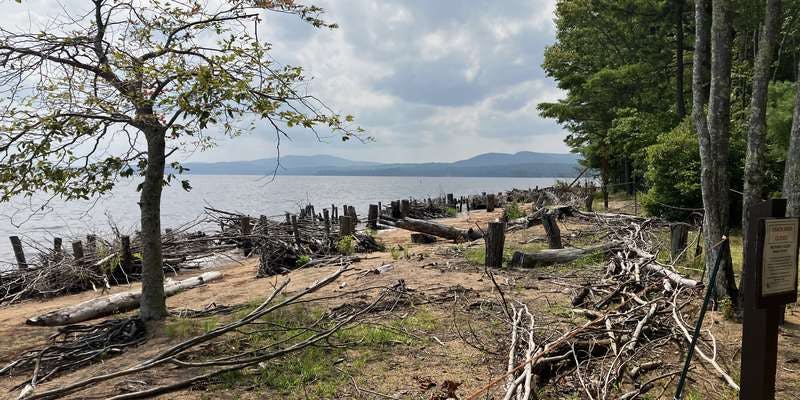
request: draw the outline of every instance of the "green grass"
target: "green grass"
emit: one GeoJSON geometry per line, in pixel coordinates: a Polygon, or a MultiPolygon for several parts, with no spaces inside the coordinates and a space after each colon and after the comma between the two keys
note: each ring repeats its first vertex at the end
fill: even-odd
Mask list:
{"type": "Polygon", "coordinates": [[[210,317],[208,318],[199,319],[183,318],[176,318],[168,320],[165,324],[165,336],[172,338],[185,338],[207,333],[219,326],[219,320],[215,317],[210,317]]]}
{"type": "Polygon", "coordinates": [[[298,268],[303,266],[311,261],[311,257],[308,255],[301,255],[296,261],[296,263],[295,263],[298,268]]]}
{"type": "MultiPolygon", "coordinates": [[[[432,331],[437,323],[431,311],[421,308],[407,316],[378,323],[361,323],[338,331],[329,338],[330,342],[340,346],[310,346],[286,356],[261,363],[258,370],[246,370],[230,372],[218,377],[216,384],[228,389],[247,388],[291,400],[335,398],[343,385],[349,385],[348,377],[337,369],[337,365],[346,360],[349,362],[338,367],[362,371],[369,361],[386,356],[386,347],[401,345],[414,345],[430,337],[425,333],[432,331]]],[[[276,310],[259,320],[260,325],[236,337],[229,338],[222,348],[241,351],[264,346],[294,337],[293,343],[312,337],[313,333],[302,328],[325,317],[326,309],[307,305],[295,305],[276,310]]],[[[238,319],[255,309],[264,300],[254,300],[231,317],[238,319]]],[[[173,331],[181,329],[186,332],[192,329],[183,327],[192,325],[181,321],[173,324],[173,331]]],[[[197,326],[204,327],[203,319],[187,320],[197,322],[197,326]]],[[[332,323],[322,322],[316,329],[323,329],[332,323]]],[[[206,326],[216,326],[216,320],[206,326]]]]}
{"type": "Polygon", "coordinates": [[[338,252],[344,255],[349,255],[354,253],[355,249],[355,240],[353,236],[349,235],[344,235],[337,243],[337,248],[338,252]]]}
{"type": "MultiPolygon", "coordinates": [[[[546,244],[541,243],[515,244],[509,245],[504,247],[503,258],[503,262],[505,263],[509,262],[516,251],[531,252],[538,251],[546,248],[546,244]]],[[[485,246],[474,246],[476,247],[471,247],[464,250],[464,256],[467,261],[473,264],[480,265],[484,265],[485,261],[485,246]]]]}
{"type": "Polygon", "coordinates": [[[458,209],[454,207],[448,207],[446,211],[447,216],[450,217],[456,217],[458,214],[458,209]]]}
{"type": "Polygon", "coordinates": [[[512,220],[524,217],[526,215],[525,213],[517,202],[512,202],[506,204],[504,208],[504,215],[508,220],[512,220]]]}

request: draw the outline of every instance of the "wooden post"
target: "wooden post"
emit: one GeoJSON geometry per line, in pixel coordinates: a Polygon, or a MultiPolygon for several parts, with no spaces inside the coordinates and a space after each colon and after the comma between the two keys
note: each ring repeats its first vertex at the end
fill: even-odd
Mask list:
{"type": "Polygon", "coordinates": [[[287,225],[291,225],[291,214],[288,212],[286,212],[285,215],[285,221],[287,225]]]}
{"type": "Polygon", "coordinates": [[[340,235],[342,236],[351,235],[355,233],[355,227],[353,218],[349,216],[340,216],[340,235]]]}
{"type": "Polygon", "coordinates": [[[372,229],[377,229],[377,225],[379,216],[378,209],[378,205],[374,204],[370,204],[369,206],[368,215],[368,222],[367,220],[368,226],[372,229]]]}
{"type": "Polygon", "coordinates": [[[505,222],[489,222],[485,243],[486,247],[485,256],[485,267],[502,267],[503,256],[505,236],[505,222]]]}
{"type": "Polygon", "coordinates": [[[486,208],[487,212],[493,212],[495,208],[495,195],[493,194],[488,194],[486,197],[486,208]]]}
{"type": "Polygon", "coordinates": [[[447,193],[446,196],[447,206],[451,206],[455,205],[454,196],[452,193],[447,193]]]}
{"type": "Polygon", "coordinates": [[[85,263],[84,256],[85,258],[84,252],[83,245],[81,241],[73,241],[72,244],[73,253],[73,257],[78,265],[82,265],[85,263]]]}
{"type": "Polygon", "coordinates": [[[609,194],[607,186],[604,184],[603,183],[602,190],[603,197],[604,203],[604,209],[607,211],[609,207],[609,194]]]}
{"type": "Polygon", "coordinates": [[[131,250],[130,236],[120,236],[121,250],[121,265],[122,269],[126,274],[132,272],[133,268],[133,260],[131,250]]]}
{"type": "Polygon", "coordinates": [[[402,218],[400,210],[400,202],[398,201],[391,201],[391,217],[395,219],[399,219],[402,218]]]}
{"type": "Polygon", "coordinates": [[[54,261],[58,262],[62,260],[63,259],[63,255],[62,238],[58,237],[53,238],[53,257],[54,261]]]}
{"type": "Polygon", "coordinates": [[[295,242],[297,246],[301,246],[302,244],[299,229],[297,216],[293,215],[291,218],[292,231],[293,231],[295,242]]]}
{"type": "Polygon", "coordinates": [[[28,265],[25,257],[21,241],[18,236],[10,236],[10,240],[17,264],[19,269],[26,269],[28,265]]]}
{"type": "Polygon", "coordinates": [[[248,257],[252,251],[252,241],[250,237],[252,230],[252,226],[250,217],[242,216],[240,220],[241,233],[243,237],[242,245],[244,257],[248,257]]]}
{"type": "Polygon", "coordinates": [[[588,193],[585,198],[585,207],[587,212],[592,212],[593,210],[593,199],[594,197],[592,193],[588,193]]]}
{"type": "Polygon", "coordinates": [[[348,214],[353,220],[354,225],[358,223],[358,219],[356,211],[354,206],[348,206],[348,214]]]}
{"type": "Polygon", "coordinates": [[[764,220],[770,218],[780,218],[785,216],[786,206],[786,199],[773,199],[755,204],[747,210],[748,228],[745,241],[747,248],[742,282],[743,302],[742,342],[739,399],[744,400],[764,399],[769,400],[774,399],[777,361],[778,330],[784,304],[796,301],[796,282],[794,282],[795,292],[766,297],[762,294],[761,283],[762,274],[758,270],[763,267],[764,253],[764,220]]]}
{"type": "Polygon", "coordinates": [[[670,225],[671,251],[672,261],[676,260],[685,250],[687,246],[688,238],[688,224],[682,223],[675,223],[670,225]]]}
{"type": "Polygon", "coordinates": [[[92,259],[95,259],[97,254],[97,240],[96,235],[90,234],[86,236],[87,243],[86,248],[87,256],[92,259]]]}
{"type": "Polygon", "coordinates": [[[561,235],[560,230],[558,226],[555,213],[549,212],[542,215],[542,223],[548,238],[549,246],[552,249],[562,249],[563,247],[561,239],[561,235]]]}
{"type": "Polygon", "coordinates": [[[264,215],[260,215],[259,220],[259,232],[262,236],[267,237],[269,234],[268,222],[268,218],[264,215]]]}
{"type": "Polygon", "coordinates": [[[401,200],[400,205],[400,209],[401,217],[406,219],[409,215],[410,211],[410,204],[409,200],[401,200]]]}
{"type": "Polygon", "coordinates": [[[327,209],[323,209],[323,214],[325,230],[326,237],[330,237],[330,219],[329,210],[327,209]]]}

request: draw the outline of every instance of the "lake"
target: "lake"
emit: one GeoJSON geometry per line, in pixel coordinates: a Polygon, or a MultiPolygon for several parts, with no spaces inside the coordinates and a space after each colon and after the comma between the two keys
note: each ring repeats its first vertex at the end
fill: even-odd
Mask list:
{"type": "MultiPolygon", "coordinates": [[[[286,176],[268,177],[249,175],[188,175],[194,189],[186,193],[178,184],[165,188],[162,203],[162,228],[179,226],[200,216],[205,206],[255,215],[264,214],[281,218],[286,211],[296,212],[301,204],[312,203],[319,210],[332,204],[339,206],[346,204],[356,206],[359,215],[365,214],[369,204],[405,198],[425,198],[454,193],[456,197],[484,192],[505,191],[514,188],[533,188],[553,185],[557,178],[381,177],[340,176],[286,176]]],[[[53,200],[44,205],[46,197],[38,196],[33,199],[18,199],[0,206],[0,261],[14,261],[8,235],[19,235],[27,245],[52,246],[52,237],[64,237],[65,247],[69,248],[68,239],[82,237],[87,233],[95,233],[102,236],[110,234],[112,224],[118,226],[123,233],[137,230],[139,216],[137,184],[130,181],[119,184],[112,193],[91,201],[74,201],[68,202],[53,200]]]]}

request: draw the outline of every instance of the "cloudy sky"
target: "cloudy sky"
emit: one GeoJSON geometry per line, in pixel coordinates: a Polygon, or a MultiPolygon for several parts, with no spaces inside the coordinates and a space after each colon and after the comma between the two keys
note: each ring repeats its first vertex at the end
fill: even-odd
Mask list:
{"type": "MultiPolygon", "coordinates": [[[[566,132],[553,121],[539,118],[535,105],[542,101],[553,101],[561,95],[553,81],[545,77],[541,68],[543,49],[554,41],[553,11],[555,0],[453,1],[423,0],[322,0],[313,2],[326,10],[325,19],[340,25],[336,30],[315,29],[291,16],[269,13],[260,29],[260,37],[273,43],[272,57],[280,63],[303,66],[311,80],[309,90],[338,112],[355,115],[357,124],[376,140],[369,143],[341,142],[335,138],[320,144],[311,134],[295,136],[293,142],[281,142],[281,154],[330,154],[360,160],[391,162],[454,161],[485,152],[514,152],[518,151],[569,152],[563,141],[566,132]]],[[[181,156],[192,161],[214,161],[253,159],[275,156],[274,132],[265,128],[237,139],[221,140],[215,149],[181,156]]],[[[14,10],[18,19],[41,12],[49,1],[31,0],[14,10]]]]}

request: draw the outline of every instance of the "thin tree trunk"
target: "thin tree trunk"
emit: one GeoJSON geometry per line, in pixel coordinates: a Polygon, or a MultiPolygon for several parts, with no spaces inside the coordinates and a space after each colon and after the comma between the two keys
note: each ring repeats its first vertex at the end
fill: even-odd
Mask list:
{"type": "Polygon", "coordinates": [[[676,0],[676,18],[675,22],[676,36],[676,47],[675,51],[676,65],[676,113],[679,119],[682,120],[686,117],[686,107],[684,95],[684,77],[685,73],[684,62],[684,26],[683,15],[685,4],[685,0],[676,0]]]}
{"type": "MultiPolygon", "coordinates": [[[[698,134],[701,163],[701,184],[704,207],[704,223],[705,261],[707,269],[713,268],[714,262],[719,255],[721,248],[719,244],[723,235],[727,234],[729,219],[729,182],[728,178],[731,75],[732,14],[730,0],[714,0],[712,4],[712,14],[710,20],[708,12],[709,0],[696,0],[696,39],[693,72],[693,85],[694,91],[693,114],[698,134]],[[710,57],[711,61],[709,92],[705,94],[705,61],[710,57]],[[704,110],[704,102],[708,98],[708,114],[704,110]],[[708,44],[710,38],[710,53],[708,44]]],[[[721,263],[715,284],[718,297],[729,296],[734,307],[738,308],[738,296],[731,261],[729,253],[721,263]]]]}
{"type": "MultiPolygon", "coordinates": [[[[747,143],[747,151],[744,172],[744,182],[742,216],[742,232],[748,232],[748,209],[754,204],[762,200],[764,195],[765,154],[767,129],[766,116],[767,100],[770,68],[777,45],[777,38],[781,23],[781,0],[766,0],[766,11],[758,46],[758,50],[754,64],[747,143]]],[[[748,259],[747,252],[749,248],[745,238],[743,245],[743,260],[748,259]]],[[[740,279],[740,287],[745,283],[740,279]]],[[[743,271],[741,277],[748,275],[743,271]]],[[[744,268],[749,267],[745,263],[744,268]]]]}
{"type": "Polygon", "coordinates": [[[141,225],[142,260],[142,295],[140,301],[140,310],[141,318],[146,321],[163,319],[167,314],[163,284],[164,280],[162,265],[160,207],[165,165],[165,135],[163,130],[150,128],[145,131],[148,147],[148,161],[140,197],[141,225]]]}
{"type": "MultiPolygon", "coordinates": [[[[791,130],[790,143],[785,165],[785,171],[783,183],[783,196],[788,199],[786,215],[792,217],[800,217],[800,79],[796,84],[796,93],[793,117],[793,121],[791,130]]],[[[800,65],[798,65],[798,70],[800,73],[800,65]]]]}

